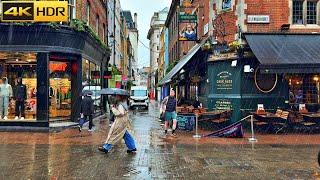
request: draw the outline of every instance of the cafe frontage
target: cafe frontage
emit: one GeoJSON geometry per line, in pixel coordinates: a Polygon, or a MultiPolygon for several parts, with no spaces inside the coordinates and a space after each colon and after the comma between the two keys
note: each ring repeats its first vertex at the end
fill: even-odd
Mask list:
{"type": "Polygon", "coordinates": [[[0,24],[0,70],[1,78],[7,77],[8,83],[12,88],[13,92],[10,98],[10,102],[8,106],[8,114],[6,118],[1,117],[0,126],[26,126],[49,127],[49,122],[58,121],[77,121],[79,116],[80,110],[79,104],[81,100],[81,91],[85,88],[94,92],[94,97],[97,113],[102,110],[97,108],[100,106],[101,100],[95,92],[101,89],[104,83],[103,74],[107,66],[109,55],[108,50],[103,48],[89,33],[76,31],[68,26],[59,25],[58,27],[53,27],[47,24],[34,24],[26,26],[11,24],[0,24]],[[22,84],[26,86],[26,96],[23,108],[19,108],[21,112],[18,117],[15,112],[17,104],[15,94],[18,78],[22,78],[22,84]]]}
{"type": "Polygon", "coordinates": [[[283,126],[292,125],[315,127],[319,125],[320,116],[318,112],[320,107],[319,105],[320,51],[320,35],[316,34],[267,34],[247,33],[243,35],[247,43],[244,51],[240,54],[236,52],[221,54],[214,54],[209,57],[208,62],[208,83],[209,81],[208,106],[209,109],[223,110],[231,111],[232,115],[230,119],[230,123],[235,122],[248,115],[254,115],[257,120],[260,121],[257,125],[261,124],[269,126],[275,124],[279,124],[283,126]]]}

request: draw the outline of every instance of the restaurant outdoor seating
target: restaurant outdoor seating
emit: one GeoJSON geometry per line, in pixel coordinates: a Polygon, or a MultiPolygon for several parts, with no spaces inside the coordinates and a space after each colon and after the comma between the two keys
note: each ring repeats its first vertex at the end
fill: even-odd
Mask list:
{"type": "Polygon", "coordinates": [[[253,117],[257,120],[253,122],[255,126],[258,127],[258,130],[266,131],[267,132],[272,131],[276,133],[280,132],[282,130],[286,127],[287,127],[288,122],[289,112],[278,109],[275,114],[270,112],[265,112],[265,114],[260,114],[256,112],[252,114],[255,116],[253,117]]]}

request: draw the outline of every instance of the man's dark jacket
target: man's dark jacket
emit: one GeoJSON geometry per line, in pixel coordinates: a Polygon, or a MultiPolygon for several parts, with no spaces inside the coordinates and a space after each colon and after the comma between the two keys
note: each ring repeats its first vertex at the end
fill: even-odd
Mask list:
{"type": "Polygon", "coordinates": [[[93,114],[94,112],[94,102],[92,98],[88,96],[86,96],[82,99],[81,106],[81,113],[83,113],[83,115],[88,116],[93,114]]]}

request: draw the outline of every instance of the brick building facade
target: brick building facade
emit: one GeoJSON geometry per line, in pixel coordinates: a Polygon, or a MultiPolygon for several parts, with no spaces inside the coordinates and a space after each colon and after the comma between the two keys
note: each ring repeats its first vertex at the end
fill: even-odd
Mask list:
{"type": "Polygon", "coordinates": [[[81,1],[76,1],[76,18],[81,20],[85,22],[89,22],[89,26],[95,31],[104,42],[106,42],[107,19],[106,5],[106,1],[104,0],[79,0],[81,1]]]}
{"type": "Polygon", "coordinates": [[[252,33],[277,33],[281,32],[281,27],[284,25],[291,25],[287,32],[298,33],[320,33],[320,1],[294,0],[271,0],[267,1],[263,0],[231,0],[231,8],[223,10],[222,7],[222,1],[215,1],[213,4],[214,16],[213,14],[214,19],[212,20],[216,35],[219,42],[223,42],[223,37],[227,43],[231,42],[237,39],[240,31],[243,33],[247,32],[252,33]],[[252,23],[248,22],[248,15],[260,15],[269,16],[269,23],[252,23]],[[312,13],[314,13],[315,20],[312,23],[312,13]],[[300,22],[296,19],[300,17],[300,22]],[[314,6],[314,12],[311,11],[314,6]]]}

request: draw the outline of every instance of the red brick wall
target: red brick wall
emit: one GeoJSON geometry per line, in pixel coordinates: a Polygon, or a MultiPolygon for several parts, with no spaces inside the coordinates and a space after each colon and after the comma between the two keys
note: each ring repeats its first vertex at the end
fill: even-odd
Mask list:
{"type": "MultiPolygon", "coordinates": [[[[237,24],[236,26],[237,18],[239,18],[235,15],[236,7],[237,6],[234,5],[231,10],[225,11],[218,11],[219,7],[218,9],[217,4],[214,4],[213,6],[216,17],[213,21],[212,23],[214,27],[214,33],[213,33],[217,38],[220,43],[226,42],[228,43],[234,41],[235,37],[235,35],[237,32],[237,24]]],[[[237,3],[237,0],[236,1],[235,5],[237,3]]]]}
{"type": "Polygon", "coordinates": [[[100,36],[101,40],[105,38],[104,36],[103,38],[103,24],[105,24],[105,28],[107,29],[107,22],[106,13],[106,9],[103,2],[105,1],[101,0],[79,0],[75,2],[77,2],[76,9],[76,15],[77,19],[82,19],[80,20],[86,21],[87,19],[87,14],[86,9],[88,1],[90,4],[90,18],[89,22],[90,22],[89,26],[94,30],[96,31],[96,17],[98,14],[99,18],[99,29],[97,33],[100,36]]]}
{"type": "MultiPolygon", "coordinates": [[[[290,18],[290,12],[291,10],[289,6],[289,0],[245,0],[246,9],[244,9],[245,19],[249,15],[270,15],[270,24],[247,24],[246,20],[238,22],[239,17],[235,14],[240,11],[238,4],[239,2],[238,0],[234,0],[235,2],[231,10],[223,12],[218,12],[216,4],[212,7],[218,18],[212,22],[218,22],[217,25],[222,24],[221,21],[225,24],[225,39],[227,43],[229,43],[235,40],[235,34],[237,34],[237,24],[241,23],[246,26],[247,30],[242,29],[242,32],[257,32],[266,33],[270,32],[271,33],[280,32],[281,26],[284,24],[290,24],[291,19],[290,18]]],[[[291,25],[289,32],[307,33],[316,32],[320,32],[320,28],[305,28],[307,27],[299,28],[291,25]]],[[[219,42],[222,42],[223,38],[221,33],[217,33],[219,42]]],[[[219,27],[216,29],[224,29],[219,27]]]]}

